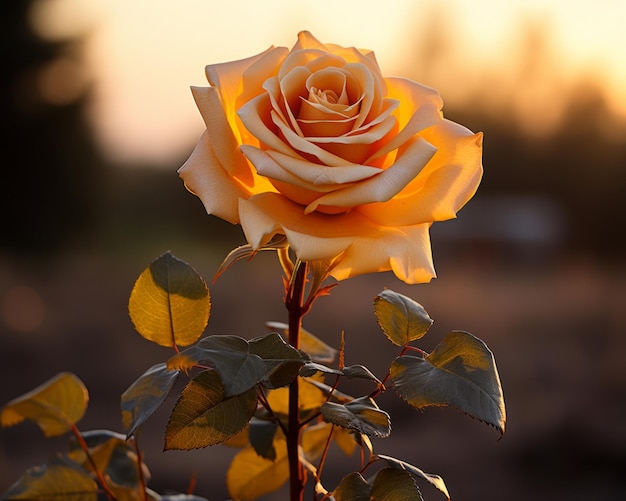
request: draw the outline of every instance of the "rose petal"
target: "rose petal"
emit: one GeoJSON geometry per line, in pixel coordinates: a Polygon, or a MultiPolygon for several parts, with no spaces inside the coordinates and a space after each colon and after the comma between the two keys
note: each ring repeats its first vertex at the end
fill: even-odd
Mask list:
{"type": "Polygon", "coordinates": [[[261,118],[269,115],[276,116],[276,120],[283,123],[277,112],[273,110],[271,100],[267,94],[263,94],[251,100],[238,110],[238,115],[249,132],[258,139],[258,141],[270,149],[282,152],[286,154],[291,154],[296,155],[295,151],[276,135],[261,118]]]}
{"type": "MultiPolygon", "coordinates": [[[[320,163],[329,166],[341,166],[346,164],[346,159],[332,154],[307,140],[299,136],[295,133],[279,119],[276,113],[272,112],[271,115],[273,123],[277,126],[287,142],[293,149],[288,146],[276,136],[272,140],[272,144],[266,143],[271,149],[287,154],[291,151],[293,154],[297,151],[306,154],[311,155],[319,159],[320,163]],[[274,147],[271,145],[280,143],[280,147],[274,147]]],[[[242,118],[247,127],[249,123],[261,133],[261,129],[255,121],[255,117],[252,115],[248,116],[246,113],[245,120],[242,114],[242,118]]],[[[264,137],[269,139],[267,132],[273,135],[266,127],[267,131],[263,131],[264,137]]],[[[298,156],[297,153],[292,156],[298,156]]]]}
{"type": "Polygon", "coordinates": [[[209,140],[213,151],[220,165],[231,175],[251,187],[254,183],[252,172],[248,163],[239,150],[239,143],[235,137],[229,124],[215,88],[211,87],[192,87],[192,93],[206,126],[209,140]]]}
{"type": "Polygon", "coordinates": [[[331,216],[317,213],[304,215],[301,207],[276,194],[262,194],[240,201],[241,224],[247,240],[253,248],[258,249],[276,234],[285,234],[291,247],[299,259],[306,261],[338,259],[331,273],[338,280],[346,279],[360,274],[392,270],[402,280],[408,283],[426,282],[435,276],[430,249],[428,224],[405,228],[382,228],[357,213],[351,213],[331,216]]]}
{"type": "Polygon", "coordinates": [[[189,190],[200,198],[208,214],[213,214],[234,224],[239,222],[238,200],[242,198],[248,198],[252,193],[239,183],[226,172],[212,151],[207,132],[204,132],[192,153],[183,166],[179,168],[178,173],[189,190]]]}
{"type": "Polygon", "coordinates": [[[456,123],[445,120],[440,124],[427,130],[424,135],[431,142],[438,147],[438,151],[415,181],[419,188],[415,189],[412,185],[407,186],[407,196],[400,195],[387,202],[361,206],[358,210],[376,223],[392,226],[417,224],[429,221],[441,221],[454,218],[457,212],[475,193],[482,177],[482,133],[475,134],[456,123]]]}
{"type": "Polygon", "coordinates": [[[403,78],[387,78],[389,92],[386,98],[393,99],[400,104],[394,110],[394,114],[401,129],[391,140],[369,158],[367,162],[386,154],[398,148],[410,138],[419,132],[442,121],[442,115],[440,111],[443,105],[440,97],[437,91],[403,78]]]}
{"type": "Polygon", "coordinates": [[[341,255],[331,273],[335,279],[342,280],[350,278],[358,274],[369,273],[391,270],[401,280],[408,284],[429,283],[436,275],[433,263],[429,232],[429,223],[420,225],[403,227],[394,229],[386,228],[376,236],[357,237],[349,248],[341,255]]]}
{"type": "MultiPolygon", "coordinates": [[[[219,89],[222,104],[227,118],[233,127],[236,136],[238,134],[236,120],[237,101],[242,91],[243,85],[243,76],[246,70],[258,61],[268,56],[271,62],[269,72],[275,72],[279,61],[284,58],[287,52],[286,48],[277,48],[271,47],[265,51],[251,57],[235,61],[210,65],[206,66],[205,71],[206,76],[210,84],[219,89]]],[[[259,75],[259,85],[247,87],[255,87],[259,90],[261,84],[265,79],[263,75],[259,75]]]]}
{"type": "Polygon", "coordinates": [[[316,164],[301,158],[296,158],[269,150],[263,150],[250,146],[245,146],[240,147],[246,156],[254,165],[261,175],[288,182],[292,181],[310,189],[317,189],[318,191],[329,191],[337,189],[338,185],[362,181],[382,172],[382,169],[365,165],[351,164],[332,167],[316,164]],[[329,189],[325,190],[324,186],[329,186],[329,189]],[[289,178],[283,177],[289,174],[289,178]]]}
{"type": "Polygon", "coordinates": [[[304,30],[304,31],[299,32],[297,37],[298,39],[292,50],[311,49],[315,49],[326,50],[326,46],[312,35],[309,31],[304,30]]]}
{"type": "Polygon", "coordinates": [[[332,192],[321,197],[307,206],[305,212],[308,214],[315,210],[321,205],[326,205],[342,207],[354,207],[370,203],[387,201],[398,193],[413,179],[419,174],[436,152],[436,148],[421,137],[417,137],[411,140],[404,154],[400,156],[392,166],[376,176],[350,187],[332,192]]]}

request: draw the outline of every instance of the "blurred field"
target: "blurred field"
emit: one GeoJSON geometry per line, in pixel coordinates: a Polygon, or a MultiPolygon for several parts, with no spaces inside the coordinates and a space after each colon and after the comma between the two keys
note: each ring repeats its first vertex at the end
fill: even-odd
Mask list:
{"type": "MultiPolygon", "coordinates": [[[[476,216],[468,207],[465,217],[432,230],[438,276],[430,285],[406,286],[389,274],[360,277],[340,284],[329,298],[321,298],[304,326],[335,346],[343,328],[347,334],[347,363],[363,363],[382,378],[396,352],[377,327],[371,303],[375,295],[387,286],[421,302],[436,322],[421,346],[429,351],[450,329],[464,329],[482,338],[495,353],[504,387],[508,414],[508,432],[500,442],[497,432],[450,409],[411,410],[389,392],[379,404],[392,415],[392,438],[375,442],[376,451],[396,456],[444,477],[454,498],[467,500],[510,499],[619,499],[625,488],[623,473],[626,462],[626,369],[624,365],[626,318],[626,270],[621,262],[604,265],[583,255],[566,255],[531,245],[500,245],[486,238],[470,240],[457,231],[476,216]]],[[[110,224],[56,258],[29,259],[5,255],[0,262],[0,299],[3,309],[0,361],[1,403],[21,394],[61,371],[73,371],[90,389],[91,403],[80,429],[107,428],[122,432],[118,397],[147,367],[170,356],[168,351],[150,344],[135,333],[127,315],[127,298],[135,278],[152,259],[168,249],[195,266],[208,282],[228,249],[242,242],[237,229],[202,215],[200,203],[184,191],[172,174],[158,176],[150,171],[133,171],[133,176],[121,175],[117,182],[110,224]],[[168,218],[165,210],[150,211],[151,204],[160,205],[165,196],[189,217],[168,218]],[[6,309],[12,293],[31,290],[18,311],[6,309]],[[148,211],[133,212],[131,200],[144,197],[146,186],[159,195],[140,204],[148,211]],[[19,322],[36,316],[41,307],[41,322],[27,332],[19,332],[19,322]]],[[[275,257],[269,253],[236,265],[211,286],[213,309],[208,332],[252,337],[263,333],[265,320],[285,320],[279,270],[275,257]]],[[[141,443],[155,479],[150,484],[156,489],[184,490],[192,471],[198,475],[197,493],[213,499],[226,499],[223,484],[226,460],[234,452],[220,447],[202,451],[162,453],[162,430],[167,418],[167,408],[147,424],[141,443]]],[[[45,462],[50,452],[66,450],[64,439],[46,440],[34,426],[26,424],[0,432],[0,490],[5,490],[25,468],[45,462]]],[[[335,454],[329,473],[337,482],[346,471],[346,463],[335,454]]],[[[428,499],[437,499],[438,494],[423,488],[428,499]]]]}

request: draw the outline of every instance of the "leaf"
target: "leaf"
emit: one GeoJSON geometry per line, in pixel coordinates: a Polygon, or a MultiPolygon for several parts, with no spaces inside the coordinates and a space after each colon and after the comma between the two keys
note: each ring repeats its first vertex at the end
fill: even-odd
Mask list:
{"type": "Polygon", "coordinates": [[[343,371],[336,369],[328,367],[318,363],[310,362],[305,364],[300,371],[300,375],[303,377],[309,377],[319,372],[326,374],[343,375],[343,371]]]}
{"type": "Polygon", "coordinates": [[[378,472],[373,482],[370,501],[413,501],[418,500],[423,501],[423,498],[412,476],[408,473],[404,471],[390,468],[386,468],[378,472]]]}
{"type": "Polygon", "coordinates": [[[311,376],[318,372],[321,372],[325,374],[329,374],[345,376],[349,379],[357,378],[366,379],[382,386],[382,382],[365,367],[361,365],[356,365],[345,367],[341,370],[328,367],[317,363],[310,362],[305,364],[300,371],[300,375],[304,377],[311,376]]]}
{"type": "Polygon", "coordinates": [[[251,501],[261,496],[278,490],[289,478],[289,474],[286,444],[284,440],[276,440],[274,445],[276,452],[276,459],[272,461],[259,456],[251,446],[242,450],[233,458],[226,475],[226,481],[229,494],[234,499],[242,501],[251,501]]]}
{"type": "MultiPolygon", "coordinates": [[[[300,333],[300,349],[309,355],[314,362],[325,363],[332,363],[335,359],[337,353],[336,349],[330,346],[306,330],[301,328],[300,333]]],[[[281,332],[288,338],[288,324],[281,322],[273,322],[266,322],[266,326],[271,329],[281,332]]]]}
{"type": "Polygon", "coordinates": [[[374,400],[368,397],[361,397],[345,404],[339,404],[331,402],[324,403],[321,407],[321,412],[325,421],[339,426],[343,428],[351,429],[370,436],[379,437],[383,438],[389,436],[391,429],[389,414],[379,409],[374,400]]]}
{"type": "Polygon", "coordinates": [[[189,370],[193,365],[206,364],[215,369],[220,375],[226,397],[237,395],[245,392],[252,388],[262,380],[265,375],[265,364],[259,356],[249,352],[249,345],[246,340],[237,336],[224,335],[220,336],[214,335],[202,339],[195,345],[170,358],[167,363],[168,369],[189,370]]]}
{"type": "Polygon", "coordinates": [[[167,397],[173,386],[180,372],[173,370],[168,370],[164,363],[159,363],[154,365],[150,368],[141,376],[122,394],[121,399],[122,420],[125,428],[128,429],[127,438],[133,435],[138,428],[153,415],[167,397]]]}
{"type": "Polygon", "coordinates": [[[422,470],[410,464],[386,455],[376,455],[377,458],[385,461],[390,467],[406,471],[418,479],[424,479],[444,494],[449,501],[450,499],[449,493],[443,480],[440,476],[423,472],[422,470]]]}
{"type": "Polygon", "coordinates": [[[273,445],[276,432],[278,426],[276,422],[264,421],[256,419],[252,419],[250,422],[249,433],[249,440],[250,444],[254,449],[258,455],[270,460],[276,460],[276,452],[273,445]]]}
{"type": "Polygon", "coordinates": [[[71,429],[83,416],[86,410],[89,397],[87,390],[81,380],[71,373],[65,372],[59,374],[26,394],[11,401],[5,405],[0,413],[0,422],[4,428],[15,425],[26,419],[36,423],[43,432],[46,437],[62,435],[71,429]]]}
{"type": "Polygon", "coordinates": [[[180,449],[187,450],[215,445],[235,435],[245,428],[256,409],[257,401],[256,389],[252,388],[246,392],[230,398],[225,397],[224,388],[219,375],[213,371],[204,371],[194,378],[183,391],[171,415],[166,429],[165,440],[165,450],[174,449],[180,449]]]}
{"type": "Polygon", "coordinates": [[[13,484],[3,496],[2,500],[35,500],[58,501],[97,501],[98,486],[88,473],[69,461],[56,458],[48,464],[31,468],[26,471],[18,481],[13,484]]]}
{"type": "Polygon", "coordinates": [[[250,352],[257,355],[262,358],[265,365],[265,374],[262,381],[265,386],[269,388],[276,388],[288,385],[297,377],[302,366],[309,360],[309,356],[305,353],[287,344],[279,334],[274,332],[267,335],[250,340],[249,345],[250,352]]]}
{"type": "Polygon", "coordinates": [[[391,342],[399,346],[404,346],[410,342],[419,339],[424,336],[431,326],[433,321],[421,305],[408,297],[388,289],[386,289],[379,294],[375,299],[374,303],[375,311],[380,327],[391,342]]]}
{"type": "Polygon", "coordinates": [[[349,379],[358,378],[362,379],[366,379],[382,386],[382,383],[377,377],[373,375],[369,369],[362,365],[351,365],[353,366],[344,367],[343,370],[344,375],[349,379]]]}
{"type": "Polygon", "coordinates": [[[396,390],[400,397],[412,406],[418,408],[430,406],[452,406],[473,417],[495,427],[503,435],[505,427],[506,413],[501,384],[493,355],[486,345],[479,339],[466,332],[454,331],[444,338],[426,358],[403,356],[396,359],[391,366],[390,373],[396,390]]]}
{"type": "Polygon", "coordinates": [[[327,442],[332,429],[332,424],[324,422],[320,422],[309,426],[303,429],[301,442],[302,446],[302,450],[308,462],[316,461],[320,457],[327,442]]]}
{"type": "MultiPolygon", "coordinates": [[[[95,430],[80,434],[87,445],[91,457],[98,471],[106,478],[113,489],[117,488],[137,494],[137,488],[142,487],[138,473],[138,463],[136,453],[133,446],[126,439],[124,435],[107,430],[95,430]]],[[[88,471],[93,469],[91,462],[76,439],[72,439],[71,444],[71,449],[69,457],[88,471]]],[[[146,466],[142,464],[144,480],[150,480],[150,473],[146,466]]]]}
{"type": "MultiPolygon", "coordinates": [[[[299,390],[299,405],[300,411],[308,411],[318,409],[326,400],[324,394],[307,379],[298,378],[299,390]]],[[[278,388],[268,392],[267,399],[272,410],[276,414],[288,415],[288,388],[278,388]]]]}
{"type": "Polygon", "coordinates": [[[357,442],[355,439],[355,435],[362,436],[364,435],[357,433],[353,430],[345,429],[340,427],[335,429],[333,436],[333,440],[343,453],[348,456],[352,455],[357,446],[357,442]]]}
{"type": "Polygon", "coordinates": [[[156,259],[141,273],[132,290],[129,301],[129,313],[136,330],[145,338],[162,346],[169,347],[191,345],[201,336],[208,322],[211,304],[208,287],[200,275],[188,264],[174,256],[169,251],[156,259]]]}
{"type": "Polygon", "coordinates": [[[372,488],[359,472],[352,472],[343,478],[338,486],[333,492],[334,501],[369,501],[372,488]]]}

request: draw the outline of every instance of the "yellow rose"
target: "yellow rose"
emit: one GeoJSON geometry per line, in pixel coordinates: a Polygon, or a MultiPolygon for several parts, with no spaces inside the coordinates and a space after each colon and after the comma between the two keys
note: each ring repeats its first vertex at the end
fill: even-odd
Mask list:
{"type": "Polygon", "coordinates": [[[383,77],[373,52],[320,43],[309,32],[301,32],[293,49],[274,47],[249,59],[207,66],[206,72],[210,87],[192,88],[193,95],[207,128],[189,159],[178,171],[189,190],[199,196],[208,212],[233,223],[240,223],[249,244],[257,250],[277,234],[284,234],[297,257],[303,261],[336,260],[331,273],[338,280],[365,273],[391,270],[406,283],[426,282],[435,276],[428,232],[432,222],[450,219],[474,195],[482,175],[482,136],[443,118],[441,96],[434,90],[404,78],[383,77]]]}

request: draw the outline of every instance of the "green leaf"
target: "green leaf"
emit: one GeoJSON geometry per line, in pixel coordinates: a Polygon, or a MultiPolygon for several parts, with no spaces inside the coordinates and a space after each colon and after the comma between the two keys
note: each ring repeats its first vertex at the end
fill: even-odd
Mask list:
{"type": "Polygon", "coordinates": [[[309,377],[319,372],[326,374],[340,375],[344,375],[343,371],[336,369],[328,367],[318,363],[310,362],[305,364],[300,371],[300,376],[305,377],[309,377]]]}
{"type": "Polygon", "coordinates": [[[376,455],[377,458],[385,461],[390,467],[406,471],[416,478],[425,480],[435,487],[445,495],[448,500],[451,500],[446,486],[443,480],[440,476],[423,472],[422,470],[410,464],[386,455],[376,455]]]}
{"type": "Polygon", "coordinates": [[[154,365],[150,368],[131,385],[122,395],[121,400],[122,420],[126,429],[128,429],[127,438],[133,435],[138,428],[150,417],[154,414],[166,398],[171,390],[179,374],[179,371],[168,370],[165,363],[160,363],[154,365]]]}
{"type": "Polygon", "coordinates": [[[228,491],[232,498],[241,501],[252,501],[263,495],[276,491],[289,479],[289,473],[286,444],[284,440],[275,440],[276,457],[274,461],[260,457],[252,447],[245,448],[235,455],[227,471],[226,480],[228,491]]]}
{"type": "Polygon", "coordinates": [[[424,336],[431,326],[433,321],[421,305],[410,298],[386,288],[375,299],[374,303],[375,311],[380,327],[391,342],[399,346],[404,346],[414,340],[419,339],[424,336]]]}
{"type": "Polygon", "coordinates": [[[28,469],[17,482],[13,484],[3,496],[2,500],[33,500],[56,501],[97,501],[98,486],[86,471],[67,460],[56,458],[48,464],[28,469]]]}
{"type": "Polygon", "coordinates": [[[276,452],[273,443],[278,426],[276,422],[264,421],[256,419],[250,420],[249,439],[250,444],[259,455],[272,461],[276,459],[276,452]]]}
{"type": "Polygon", "coordinates": [[[221,377],[226,397],[237,395],[245,392],[252,388],[262,380],[265,375],[265,362],[257,355],[249,352],[249,342],[237,336],[224,335],[220,336],[214,335],[202,339],[195,345],[170,358],[167,364],[167,369],[186,370],[195,365],[205,364],[215,369],[221,377]]]}
{"type": "Polygon", "coordinates": [[[171,415],[167,426],[165,438],[165,450],[174,449],[180,449],[187,450],[215,445],[235,435],[246,427],[256,409],[257,401],[256,389],[252,388],[244,393],[229,398],[225,396],[224,387],[219,374],[213,371],[204,371],[194,378],[183,391],[171,415]]]}
{"type": "Polygon", "coordinates": [[[345,376],[349,379],[357,378],[364,379],[374,382],[379,385],[383,383],[366,368],[362,365],[356,365],[345,367],[341,370],[328,367],[318,363],[309,362],[305,364],[300,371],[300,376],[304,377],[308,377],[318,372],[342,376],[345,376]]]}
{"type": "Polygon", "coordinates": [[[309,356],[305,353],[296,349],[285,342],[283,338],[277,333],[270,333],[270,334],[250,340],[249,345],[250,352],[262,358],[265,365],[265,374],[262,381],[265,386],[269,388],[278,388],[290,384],[297,376],[302,366],[309,360],[309,356]]]}
{"type": "MultiPolygon", "coordinates": [[[[314,362],[325,363],[332,363],[335,359],[337,353],[336,349],[330,346],[309,332],[305,329],[301,329],[300,334],[300,349],[309,355],[314,362]]],[[[267,327],[282,333],[288,338],[288,324],[281,322],[271,321],[273,322],[266,322],[267,327]]]]}
{"type": "Polygon", "coordinates": [[[493,354],[481,340],[466,332],[454,331],[444,338],[426,358],[410,356],[403,356],[396,359],[391,366],[390,373],[396,390],[400,397],[414,407],[419,408],[430,406],[452,406],[473,417],[493,426],[503,435],[506,421],[506,413],[502,389],[493,354]]]}
{"type": "Polygon", "coordinates": [[[362,365],[351,365],[353,366],[344,367],[343,370],[344,375],[350,379],[356,378],[365,379],[376,383],[377,384],[383,384],[377,377],[373,375],[369,369],[362,365]]]}
{"type": "Polygon", "coordinates": [[[325,421],[339,426],[343,428],[352,429],[369,436],[380,437],[386,437],[390,435],[391,428],[389,415],[385,412],[378,408],[374,400],[368,397],[361,397],[345,404],[339,404],[331,402],[324,403],[321,407],[321,412],[325,421]]]}
{"type": "Polygon", "coordinates": [[[201,336],[208,322],[211,304],[208,287],[202,278],[191,266],[167,252],[155,260],[141,273],[132,290],[129,301],[129,314],[136,329],[144,338],[166,347],[191,345],[201,336]]]}
{"type": "Polygon", "coordinates": [[[62,435],[71,429],[83,416],[86,410],[89,397],[87,390],[81,380],[71,373],[64,372],[59,374],[45,383],[22,396],[11,401],[4,406],[0,413],[0,424],[4,427],[16,425],[26,419],[36,423],[43,432],[46,437],[62,435]]]}
{"type": "Polygon", "coordinates": [[[367,482],[358,472],[352,472],[343,478],[338,486],[333,492],[334,501],[369,501],[370,499],[372,487],[367,482]]]}
{"type": "Polygon", "coordinates": [[[370,501],[423,501],[423,498],[412,476],[408,473],[404,471],[390,468],[386,468],[378,472],[373,482],[370,501]]]}

